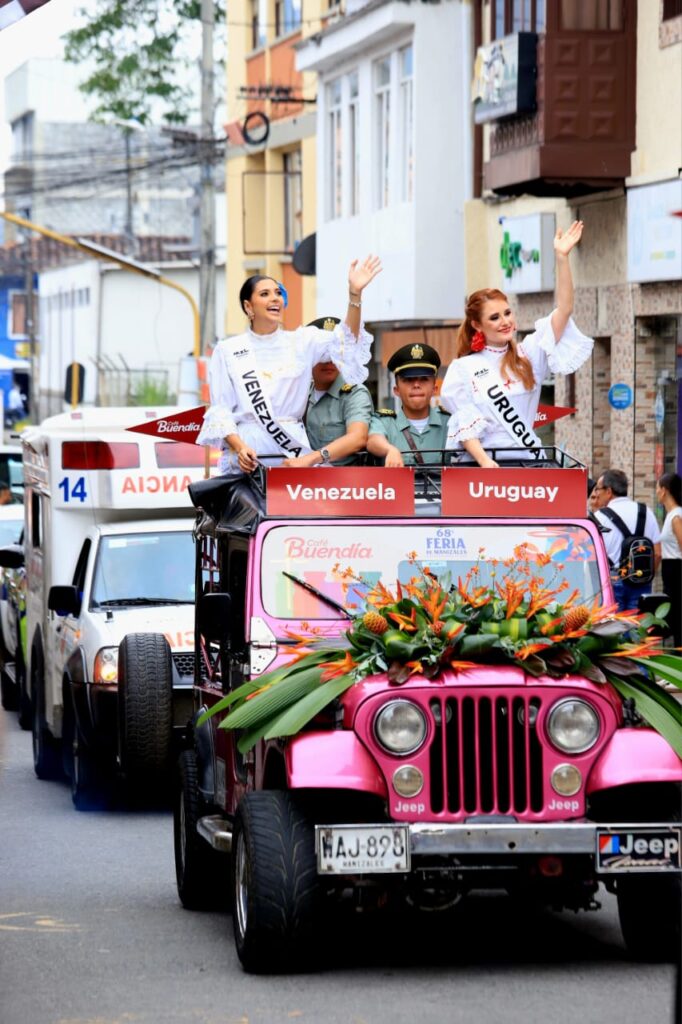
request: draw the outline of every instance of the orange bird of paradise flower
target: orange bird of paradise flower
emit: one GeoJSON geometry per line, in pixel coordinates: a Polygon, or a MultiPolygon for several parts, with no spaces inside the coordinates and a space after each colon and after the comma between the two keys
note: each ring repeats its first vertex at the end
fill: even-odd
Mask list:
{"type": "Polygon", "coordinates": [[[321,682],[325,682],[351,672],[355,668],[357,664],[353,659],[349,651],[346,651],[343,659],[341,660],[321,663],[319,667],[324,670],[321,676],[321,682]]]}
{"type": "Polygon", "coordinates": [[[398,625],[400,630],[404,630],[407,632],[417,632],[416,615],[416,609],[413,608],[409,617],[399,613],[388,613],[389,618],[393,619],[398,625]]]}
{"type": "Polygon", "coordinates": [[[515,657],[521,660],[527,659],[531,655],[542,650],[546,650],[549,645],[545,643],[530,643],[517,650],[515,654],[515,657]]]}

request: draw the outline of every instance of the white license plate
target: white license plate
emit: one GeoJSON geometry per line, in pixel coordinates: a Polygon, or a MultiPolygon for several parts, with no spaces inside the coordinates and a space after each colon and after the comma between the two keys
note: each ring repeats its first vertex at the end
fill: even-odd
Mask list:
{"type": "Polygon", "coordinates": [[[408,872],[410,867],[409,830],[407,826],[380,825],[336,825],[332,826],[316,826],[316,845],[318,872],[325,874],[350,874],[408,872]]]}

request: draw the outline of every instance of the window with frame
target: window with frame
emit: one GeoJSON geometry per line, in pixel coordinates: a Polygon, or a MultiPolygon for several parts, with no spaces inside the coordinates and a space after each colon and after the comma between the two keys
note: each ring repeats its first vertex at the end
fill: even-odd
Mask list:
{"type": "Polygon", "coordinates": [[[27,298],[24,292],[13,291],[9,295],[10,302],[9,313],[9,331],[8,333],[10,337],[25,337],[27,333],[27,298]]]}
{"type": "Polygon", "coordinates": [[[302,0],[276,0],[275,7],[275,35],[278,37],[292,32],[300,27],[302,18],[302,0]]]}
{"type": "Polygon", "coordinates": [[[665,21],[670,20],[677,17],[682,16],[682,0],[663,0],[662,7],[662,20],[665,21]]]}
{"type": "Polygon", "coordinates": [[[399,91],[401,134],[401,197],[404,202],[413,200],[414,174],[414,117],[413,58],[413,47],[411,43],[399,51],[399,91]]]}
{"type": "Polygon", "coordinates": [[[374,69],[375,138],[377,147],[375,168],[376,178],[376,208],[384,208],[389,205],[390,191],[391,93],[390,89],[391,75],[391,59],[389,55],[375,62],[374,69]]]}
{"type": "Polygon", "coordinates": [[[327,148],[328,184],[327,192],[328,198],[328,207],[327,214],[329,219],[339,218],[342,214],[342,172],[343,168],[342,135],[342,79],[338,78],[327,84],[327,112],[328,144],[327,148]]]}
{"type": "Polygon", "coordinates": [[[491,32],[493,40],[507,35],[524,31],[543,33],[546,28],[546,0],[491,0],[491,32]]]}
{"type": "Polygon", "coordinates": [[[303,237],[302,224],[303,203],[302,198],[302,164],[300,148],[283,155],[284,185],[285,248],[287,252],[293,252],[303,237]]]}
{"type": "Polygon", "coordinates": [[[255,50],[265,46],[266,40],[267,0],[250,0],[251,47],[255,50]]]}
{"type": "Polygon", "coordinates": [[[351,216],[359,214],[360,205],[360,171],[359,148],[359,79],[357,71],[353,71],[348,76],[349,99],[348,104],[349,159],[350,187],[350,207],[349,212],[351,216]]]}
{"type": "Polygon", "coordinates": [[[621,31],[623,27],[623,5],[622,0],[561,0],[560,9],[560,25],[562,30],[571,31],[621,31]]]}

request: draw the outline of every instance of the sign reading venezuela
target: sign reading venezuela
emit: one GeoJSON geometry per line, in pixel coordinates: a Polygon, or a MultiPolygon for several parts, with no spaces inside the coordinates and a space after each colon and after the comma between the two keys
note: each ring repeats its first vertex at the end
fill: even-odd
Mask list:
{"type": "Polygon", "coordinates": [[[359,517],[405,516],[414,514],[414,486],[413,471],[409,468],[379,468],[350,466],[346,467],[300,469],[272,468],[267,471],[267,515],[274,516],[319,518],[332,516],[359,517]]]}
{"type": "Polygon", "coordinates": [[[580,469],[543,469],[530,465],[528,469],[522,468],[498,469],[466,468],[444,469],[442,476],[442,515],[463,517],[513,517],[528,516],[540,518],[587,517],[587,471],[580,469]]]}

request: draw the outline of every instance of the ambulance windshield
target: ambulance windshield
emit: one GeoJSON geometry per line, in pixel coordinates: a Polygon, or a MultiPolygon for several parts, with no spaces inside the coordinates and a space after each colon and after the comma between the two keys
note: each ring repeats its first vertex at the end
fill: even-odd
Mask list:
{"type": "Polygon", "coordinates": [[[356,615],[364,610],[369,589],[378,582],[392,589],[397,579],[406,584],[415,574],[415,560],[439,577],[454,584],[477,566],[477,585],[490,585],[495,581],[489,574],[497,568],[504,574],[504,562],[522,564],[525,559],[535,578],[541,578],[545,586],[553,588],[566,581],[566,595],[576,588],[590,604],[601,592],[596,550],[591,534],[583,527],[569,524],[555,525],[503,523],[459,526],[430,524],[388,525],[348,525],[336,523],[272,527],[264,539],[261,560],[262,605],[266,613],[278,618],[303,619],[339,619],[332,602],[356,615]],[[314,591],[322,592],[329,602],[322,602],[314,591]]]}
{"type": "Polygon", "coordinates": [[[100,608],[163,604],[182,604],[194,602],[194,546],[191,533],[187,531],[131,534],[103,537],[99,549],[91,598],[91,608],[100,608]]]}

